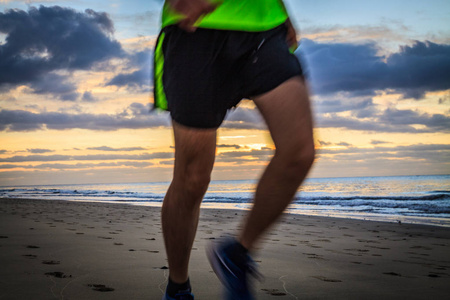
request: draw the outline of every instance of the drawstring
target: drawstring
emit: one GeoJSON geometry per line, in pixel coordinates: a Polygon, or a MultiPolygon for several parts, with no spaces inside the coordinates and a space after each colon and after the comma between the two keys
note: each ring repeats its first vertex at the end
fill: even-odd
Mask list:
{"type": "Polygon", "coordinates": [[[253,51],[251,56],[253,56],[254,57],[252,63],[256,63],[258,60],[258,56],[256,56],[257,53],[265,42],[266,40],[266,38],[263,38],[255,50],[253,51]]]}

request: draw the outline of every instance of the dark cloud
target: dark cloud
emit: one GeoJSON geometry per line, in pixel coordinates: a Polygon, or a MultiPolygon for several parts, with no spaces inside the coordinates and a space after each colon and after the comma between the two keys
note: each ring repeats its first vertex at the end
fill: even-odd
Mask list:
{"type": "Polygon", "coordinates": [[[42,76],[31,82],[27,85],[33,90],[31,91],[37,94],[50,94],[56,97],[61,100],[66,101],[74,101],[78,99],[80,95],[77,91],[77,88],[75,84],[71,83],[67,77],[52,73],[44,74],[42,76]]]}
{"type": "Polygon", "coordinates": [[[152,65],[153,61],[152,56],[152,51],[148,49],[137,53],[131,56],[129,63],[132,67],[138,68],[138,70],[126,73],[122,73],[117,75],[105,84],[108,86],[112,86],[125,87],[132,89],[140,89],[145,91],[149,91],[151,82],[152,65]]]}
{"type": "Polygon", "coordinates": [[[446,144],[414,144],[412,145],[404,146],[384,147],[362,148],[353,147],[342,149],[343,148],[325,149],[321,149],[319,154],[356,154],[385,152],[389,152],[402,153],[403,156],[406,153],[416,153],[424,155],[425,152],[441,152],[450,153],[450,145],[446,144]]]}
{"type": "Polygon", "coordinates": [[[33,149],[27,149],[28,152],[35,154],[40,154],[54,152],[54,150],[46,149],[35,148],[33,149]]]}
{"type": "Polygon", "coordinates": [[[432,132],[448,132],[450,129],[450,117],[440,114],[435,114],[421,113],[411,110],[401,110],[390,108],[372,115],[370,120],[339,116],[335,114],[322,115],[318,115],[316,124],[318,128],[343,128],[351,130],[381,132],[423,133],[432,132]],[[420,127],[414,125],[424,125],[420,127]]]}
{"type": "Polygon", "coordinates": [[[333,143],[320,140],[318,140],[319,145],[322,146],[329,146],[333,144],[333,143]]]}
{"type": "Polygon", "coordinates": [[[113,23],[107,14],[88,9],[84,12],[78,12],[72,9],[57,6],[49,7],[41,6],[38,8],[32,7],[25,11],[17,9],[6,10],[4,13],[0,13],[0,33],[6,34],[5,43],[0,45],[0,87],[9,88],[19,85],[28,85],[37,93],[51,93],[63,100],[73,100],[79,96],[75,91],[75,87],[68,79],[71,75],[58,75],[54,73],[61,70],[69,71],[90,69],[97,63],[116,57],[125,57],[126,55],[119,42],[115,41],[112,37],[114,30],[113,23]]]}
{"type": "Polygon", "coordinates": [[[39,169],[44,170],[53,169],[62,170],[85,169],[95,168],[110,167],[131,167],[138,168],[147,167],[155,164],[148,162],[136,162],[130,161],[132,162],[119,162],[99,163],[95,164],[87,163],[67,164],[55,163],[49,163],[34,165],[10,164],[1,164],[0,169],[12,169],[16,168],[33,169],[39,169]]]}
{"type": "Polygon", "coordinates": [[[383,114],[378,120],[384,123],[388,123],[395,126],[398,125],[402,126],[405,125],[423,125],[432,130],[437,131],[450,131],[450,117],[446,116],[442,114],[430,114],[426,113],[420,114],[419,112],[410,110],[401,110],[390,108],[385,110],[383,114]]]}
{"type": "Polygon", "coordinates": [[[237,151],[225,152],[221,153],[217,156],[216,160],[220,162],[242,162],[267,161],[273,154],[275,150],[268,148],[264,148],[260,149],[253,149],[250,151],[237,151]]]}
{"type": "Polygon", "coordinates": [[[84,113],[76,114],[72,114],[57,112],[47,112],[37,113],[21,110],[0,110],[0,131],[31,131],[45,129],[63,130],[77,128],[95,130],[106,130],[131,129],[152,128],[170,125],[167,114],[149,113],[150,107],[139,103],[133,103],[126,109],[120,113],[114,115],[108,114],[90,114],[84,113]]]}
{"type": "Polygon", "coordinates": [[[169,159],[173,158],[173,152],[156,152],[149,154],[148,153],[136,155],[130,155],[118,154],[106,155],[102,154],[96,155],[36,155],[14,156],[6,158],[1,158],[0,162],[10,163],[27,162],[42,162],[65,161],[91,161],[114,160],[132,160],[137,161],[157,159],[169,159]]]}
{"type": "Polygon", "coordinates": [[[352,147],[353,145],[346,142],[339,142],[341,143],[337,143],[336,145],[346,147],[352,147]]]}
{"type": "Polygon", "coordinates": [[[238,149],[243,148],[239,145],[235,144],[220,144],[216,146],[219,148],[231,148],[238,149]]]}
{"type": "MultiPolygon", "coordinates": [[[[319,166],[326,162],[332,162],[336,167],[336,161],[345,162],[346,166],[356,163],[357,161],[366,162],[371,161],[375,163],[390,159],[391,167],[399,161],[408,161],[409,164],[417,162],[437,163],[446,164],[450,158],[450,145],[442,144],[429,145],[421,144],[413,144],[413,145],[393,147],[377,147],[369,148],[347,147],[337,147],[329,149],[319,149],[318,154],[319,166]]],[[[269,160],[274,152],[267,149],[260,149],[262,150],[241,151],[222,153],[217,156],[217,161],[237,164],[257,164],[269,160]]]]}
{"type": "Polygon", "coordinates": [[[304,38],[300,47],[304,53],[310,70],[312,87],[317,94],[326,94],[340,92],[351,92],[359,95],[363,94],[372,95],[374,90],[380,90],[393,89],[407,97],[419,99],[428,91],[446,90],[450,88],[450,45],[417,41],[411,46],[402,46],[398,52],[386,57],[378,55],[378,49],[375,43],[359,45],[347,43],[317,43],[304,38]]]}
{"type": "Polygon", "coordinates": [[[378,140],[372,140],[371,143],[373,145],[386,144],[391,142],[389,142],[378,140]]]}
{"type": "Polygon", "coordinates": [[[88,102],[94,102],[98,100],[93,96],[93,95],[91,91],[85,91],[83,94],[82,99],[83,101],[88,102]]]}
{"type": "MultiPolygon", "coordinates": [[[[166,127],[170,125],[168,113],[149,113],[149,105],[144,105],[140,103],[133,103],[121,112],[114,114],[94,114],[82,113],[74,114],[62,112],[46,112],[36,113],[23,110],[0,110],[0,131],[32,131],[46,129],[62,130],[78,128],[83,129],[109,131],[123,129],[138,129],[162,127],[166,127]]],[[[316,114],[316,128],[341,128],[351,130],[378,132],[422,133],[433,132],[448,132],[450,128],[450,117],[443,114],[434,114],[422,113],[412,110],[400,110],[393,108],[376,111],[372,106],[370,113],[363,109],[349,116],[340,116],[336,113],[316,114]],[[360,116],[365,112],[367,112],[364,117],[360,116]]],[[[266,129],[265,124],[256,109],[238,108],[233,116],[224,123],[223,128],[244,129],[266,129]]]]}
{"type": "Polygon", "coordinates": [[[346,147],[353,147],[353,145],[346,142],[335,143],[323,141],[322,140],[318,140],[318,144],[321,146],[329,146],[334,145],[346,147]]]}
{"type": "Polygon", "coordinates": [[[315,101],[314,103],[317,109],[317,113],[335,113],[349,111],[359,111],[366,110],[370,108],[373,108],[374,104],[372,99],[357,100],[353,99],[350,101],[345,101],[337,99],[335,100],[329,100],[315,101]]]}
{"type": "Polygon", "coordinates": [[[222,127],[232,129],[266,129],[266,127],[262,117],[257,109],[253,109],[238,107],[237,108],[229,112],[222,126],[222,127]]]}
{"type": "Polygon", "coordinates": [[[86,149],[91,150],[95,150],[112,152],[121,151],[137,151],[146,150],[145,148],[141,147],[132,147],[114,148],[106,146],[102,146],[100,147],[90,147],[86,149]]]}

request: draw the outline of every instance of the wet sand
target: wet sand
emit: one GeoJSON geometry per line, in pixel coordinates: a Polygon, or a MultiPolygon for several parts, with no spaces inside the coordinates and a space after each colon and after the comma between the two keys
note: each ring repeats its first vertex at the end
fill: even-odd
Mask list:
{"type": "MultiPolygon", "coordinates": [[[[168,274],[167,264],[161,232],[159,208],[112,204],[38,200],[0,199],[0,299],[161,299],[168,274]]],[[[259,264],[265,280],[254,284],[257,299],[446,299],[450,294],[450,228],[429,226],[295,215],[285,215],[277,226],[264,237],[254,258],[259,264]]],[[[195,299],[220,299],[221,286],[208,264],[204,250],[206,243],[223,235],[235,233],[246,211],[231,210],[203,209],[196,239],[192,250],[190,273],[195,299]]]]}

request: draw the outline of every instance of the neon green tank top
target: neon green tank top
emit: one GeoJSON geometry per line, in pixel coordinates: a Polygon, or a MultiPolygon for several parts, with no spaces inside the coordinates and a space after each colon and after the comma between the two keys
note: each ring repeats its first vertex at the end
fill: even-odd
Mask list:
{"type": "MultiPolygon", "coordinates": [[[[288,17],[287,12],[281,0],[209,0],[213,3],[219,3],[219,6],[211,13],[196,22],[195,26],[203,28],[227,30],[252,31],[252,32],[269,30],[285,22],[288,17]]],[[[180,21],[183,17],[172,10],[166,1],[164,5],[162,16],[162,27],[174,24],[180,21]]]]}

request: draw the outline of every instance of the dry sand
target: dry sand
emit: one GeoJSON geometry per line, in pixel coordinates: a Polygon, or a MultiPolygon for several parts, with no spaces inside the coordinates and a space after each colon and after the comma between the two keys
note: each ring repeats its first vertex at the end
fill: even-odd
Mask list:
{"type": "MultiPolygon", "coordinates": [[[[99,203],[80,203],[61,201],[0,199],[0,299],[161,299],[168,273],[160,225],[159,208],[99,203]]],[[[294,215],[285,215],[278,225],[265,237],[255,258],[266,280],[254,284],[258,299],[450,299],[450,228],[294,215]]],[[[190,275],[196,299],[220,299],[221,286],[207,262],[204,250],[205,246],[210,240],[235,231],[244,215],[245,211],[203,209],[197,235],[191,257],[190,275]]]]}

